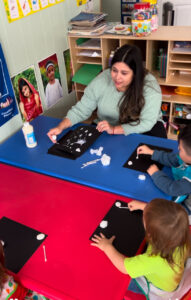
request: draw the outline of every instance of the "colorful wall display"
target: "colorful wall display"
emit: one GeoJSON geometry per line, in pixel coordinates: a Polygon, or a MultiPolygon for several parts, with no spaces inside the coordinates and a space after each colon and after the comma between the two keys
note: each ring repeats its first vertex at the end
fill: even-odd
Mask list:
{"type": "Polygon", "coordinates": [[[17,105],[16,104],[15,97],[13,89],[7,67],[3,52],[1,45],[0,46],[0,127],[18,113],[17,105]]]}
{"type": "Polygon", "coordinates": [[[43,84],[45,93],[45,102],[48,109],[58,102],[63,96],[63,91],[60,80],[60,76],[58,64],[57,56],[58,55],[54,54],[39,62],[39,65],[38,63],[40,70],[43,84]]]}
{"type": "MultiPolygon", "coordinates": [[[[41,10],[59,3],[65,1],[63,0],[3,0],[7,16],[9,22],[13,22],[14,21],[22,18],[37,12],[41,10]]],[[[83,1],[85,0],[81,0],[83,1]]]]}
{"type": "Polygon", "coordinates": [[[77,2],[77,6],[80,6],[87,3],[87,0],[76,0],[77,2]]]}
{"type": "Polygon", "coordinates": [[[68,49],[63,52],[63,54],[65,63],[66,73],[67,81],[68,93],[71,93],[74,89],[74,85],[72,81],[73,74],[71,62],[70,52],[69,49],[68,49]]]}
{"type": "Polygon", "coordinates": [[[23,121],[30,121],[35,118],[43,112],[43,110],[40,97],[38,90],[37,82],[34,69],[34,65],[21,72],[12,78],[12,81],[19,108],[23,119],[23,121]]]}

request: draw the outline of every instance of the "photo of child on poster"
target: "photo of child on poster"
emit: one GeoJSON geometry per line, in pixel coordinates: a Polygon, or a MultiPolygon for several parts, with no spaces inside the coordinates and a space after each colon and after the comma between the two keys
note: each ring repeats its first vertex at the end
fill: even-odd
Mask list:
{"type": "Polygon", "coordinates": [[[30,121],[35,118],[43,112],[41,101],[38,90],[36,78],[33,65],[27,69],[13,77],[12,80],[13,85],[15,93],[19,107],[22,117],[23,121],[30,121]]]}
{"type": "Polygon", "coordinates": [[[45,92],[45,100],[47,108],[51,107],[59,101],[63,96],[63,90],[60,81],[60,76],[57,58],[56,54],[55,54],[39,62],[39,66],[41,74],[43,84],[45,92]]]}
{"type": "Polygon", "coordinates": [[[18,114],[18,111],[16,103],[13,89],[7,67],[6,63],[2,49],[0,44],[0,127],[4,124],[14,116],[18,114]]]}
{"type": "Polygon", "coordinates": [[[66,73],[67,81],[68,93],[71,93],[74,89],[74,85],[72,81],[73,74],[72,70],[71,61],[70,53],[69,49],[68,49],[63,52],[63,53],[65,64],[66,73]]]}

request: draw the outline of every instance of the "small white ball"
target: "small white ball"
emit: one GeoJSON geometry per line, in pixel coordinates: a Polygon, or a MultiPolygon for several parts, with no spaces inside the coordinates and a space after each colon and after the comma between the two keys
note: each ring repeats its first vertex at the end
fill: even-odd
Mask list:
{"type": "Polygon", "coordinates": [[[57,139],[57,136],[56,135],[52,135],[52,139],[55,140],[57,139]]]}
{"type": "Polygon", "coordinates": [[[121,203],[117,201],[115,204],[116,207],[121,207],[121,203]]]}
{"type": "Polygon", "coordinates": [[[41,233],[42,234],[39,234],[36,236],[37,240],[43,240],[45,238],[45,234],[41,233]]]}
{"type": "Polygon", "coordinates": [[[147,177],[143,174],[141,174],[138,176],[139,180],[145,180],[146,178],[147,177]]]}
{"type": "Polygon", "coordinates": [[[134,163],[132,161],[128,161],[128,165],[132,165],[134,163]]]}
{"type": "Polygon", "coordinates": [[[108,225],[108,221],[104,220],[102,222],[101,220],[100,227],[102,228],[106,228],[108,225]]]}
{"type": "Polygon", "coordinates": [[[102,165],[107,166],[110,164],[111,157],[105,154],[103,154],[102,158],[101,156],[101,161],[102,165]]]}

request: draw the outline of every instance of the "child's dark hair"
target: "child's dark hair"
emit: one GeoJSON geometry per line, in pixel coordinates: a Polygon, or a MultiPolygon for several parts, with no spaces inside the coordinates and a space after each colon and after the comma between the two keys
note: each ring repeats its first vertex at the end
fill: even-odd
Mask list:
{"type": "Polygon", "coordinates": [[[48,60],[45,65],[46,72],[48,70],[49,66],[51,66],[55,67],[54,63],[52,62],[54,61],[48,60]]]}
{"type": "Polygon", "coordinates": [[[178,135],[178,143],[181,140],[183,144],[184,149],[188,155],[191,155],[191,124],[189,124],[180,129],[180,131],[178,135]]]}
{"type": "Polygon", "coordinates": [[[6,277],[5,269],[4,254],[3,247],[1,241],[0,242],[0,295],[3,288],[3,285],[5,281],[6,277]]]}
{"type": "Polygon", "coordinates": [[[166,259],[170,266],[174,268],[175,264],[173,255],[175,251],[179,251],[180,257],[180,266],[184,266],[185,261],[191,254],[191,232],[190,234],[188,215],[185,209],[181,205],[174,202],[163,199],[153,199],[145,208],[143,214],[146,232],[146,236],[147,240],[152,246],[152,250],[151,255],[159,255],[163,258],[166,259]]]}
{"type": "Polygon", "coordinates": [[[27,85],[31,93],[33,93],[30,87],[27,82],[28,81],[26,81],[22,78],[20,78],[19,81],[19,89],[22,94],[23,94],[22,89],[23,87],[27,85]]]}
{"type": "Polygon", "coordinates": [[[115,63],[124,62],[133,72],[133,78],[131,83],[126,90],[123,95],[120,101],[119,106],[119,120],[121,124],[135,122],[136,124],[140,123],[140,114],[145,102],[143,95],[144,79],[147,72],[144,67],[143,64],[141,52],[139,48],[135,46],[126,44],[116,50],[116,51],[111,62],[111,68],[115,63]]]}

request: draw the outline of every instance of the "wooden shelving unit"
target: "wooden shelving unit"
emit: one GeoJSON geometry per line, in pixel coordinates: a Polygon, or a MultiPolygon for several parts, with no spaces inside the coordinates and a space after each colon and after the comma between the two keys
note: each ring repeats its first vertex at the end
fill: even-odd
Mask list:
{"type": "MultiPolygon", "coordinates": [[[[125,44],[132,44],[138,46],[141,50],[143,58],[146,67],[157,79],[160,85],[172,87],[191,87],[191,52],[188,48],[183,51],[178,49],[174,49],[174,41],[191,41],[191,26],[182,27],[184,26],[160,26],[158,30],[145,37],[139,37],[104,34],[100,36],[90,36],[86,37],[77,35],[68,36],[73,70],[74,74],[83,64],[98,64],[102,66],[102,70],[108,68],[109,57],[111,52],[117,48],[125,44]],[[167,62],[166,77],[161,79],[159,72],[156,68],[156,57],[160,48],[166,49],[167,55],[167,62]],[[98,43],[98,46],[87,46],[82,44],[78,45],[79,38],[88,38],[90,45],[92,40],[94,45],[98,43]],[[88,55],[83,54],[87,49],[92,55],[88,55]]],[[[180,104],[191,105],[191,96],[186,96],[175,94],[177,95],[171,95],[163,96],[163,101],[170,104],[169,115],[169,121],[173,123],[174,116],[173,114],[175,105],[180,104]]],[[[75,84],[77,101],[81,99],[85,86],[79,84],[75,84]]],[[[168,129],[168,137],[172,139],[176,139],[176,135],[170,126],[168,129]]]]}

